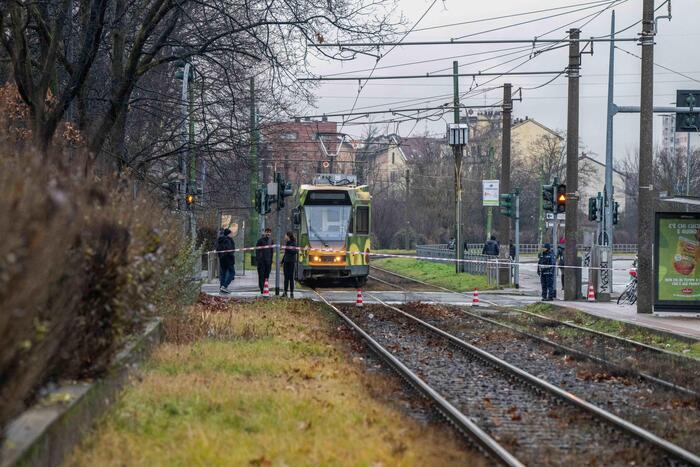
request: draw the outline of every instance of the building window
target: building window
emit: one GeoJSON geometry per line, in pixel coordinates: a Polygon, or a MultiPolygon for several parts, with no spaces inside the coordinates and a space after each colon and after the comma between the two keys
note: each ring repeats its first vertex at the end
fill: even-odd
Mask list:
{"type": "Polygon", "coordinates": [[[356,213],[356,226],[355,233],[362,235],[368,235],[370,227],[369,226],[369,206],[358,206],[356,213]]]}
{"type": "Polygon", "coordinates": [[[393,151],[391,154],[391,163],[394,164],[395,164],[395,154],[393,151]]]}
{"type": "Polygon", "coordinates": [[[298,136],[298,133],[293,131],[287,131],[289,132],[284,132],[280,133],[279,138],[279,139],[288,141],[292,141],[297,140],[298,136]]]}

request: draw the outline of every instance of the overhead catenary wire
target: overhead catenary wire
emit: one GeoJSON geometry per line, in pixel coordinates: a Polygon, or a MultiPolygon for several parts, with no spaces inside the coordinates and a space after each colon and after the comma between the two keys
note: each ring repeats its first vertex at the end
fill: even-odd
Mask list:
{"type": "MultiPolygon", "coordinates": [[[[434,0],[428,7],[425,11],[409,30],[402,37],[397,44],[397,45],[401,43],[422,20],[429,12],[434,6],[438,0],[434,0]]],[[[362,85],[361,82],[357,92],[357,97],[354,102],[352,107],[354,111],[357,101],[364,87],[368,83],[365,80],[365,85],[362,85]]],[[[372,70],[370,73],[370,77],[372,76],[378,64],[382,57],[378,57],[376,61],[372,70]]],[[[392,46],[383,56],[386,56],[394,50],[396,46],[392,46]]],[[[345,122],[341,123],[341,131],[346,123],[345,122]]]]}

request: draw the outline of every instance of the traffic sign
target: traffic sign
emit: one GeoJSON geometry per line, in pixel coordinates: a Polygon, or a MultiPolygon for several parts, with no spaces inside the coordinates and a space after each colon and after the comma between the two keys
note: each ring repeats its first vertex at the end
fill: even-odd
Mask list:
{"type": "Polygon", "coordinates": [[[331,164],[327,161],[323,161],[322,163],[322,167],[324,168],[328,168],[330,165],[331,164]]]}

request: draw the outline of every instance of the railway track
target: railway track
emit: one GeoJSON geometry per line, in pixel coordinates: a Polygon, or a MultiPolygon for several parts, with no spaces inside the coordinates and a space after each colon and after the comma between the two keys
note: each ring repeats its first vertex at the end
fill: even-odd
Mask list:
{"type": "MultiPolygon", "coordinates": [[[[482,297],[480,301],[506,313],[493,314],[489,316],[490,321],[495,322],[535,339],[543,340],[570,353],[574,353],[617,369],[623,369],[655,383],[697,397],[700,392],[700,361],[680,354],[621,337],[584,327],[571,322],[563,321],[516,307],[504,307],[500,304],[482,297]],[[521,316],[513,317],[513,312],[521,316]]],[[[430,284],[384,269],[370,266],[386,276],[395,277],[404,282],[412,281],[423,286],[430,286],[442,291],[466,295],[446,288],[430,284]]],[[[400,284],[391,284],[397,288],[403,288],[400,284]]],[[[385,284],[391,281],[382,280],[385,284]]]]}
{"type": "Polygon", "coordinates": [[[441,414],[472,442],[490,457],[502,464],[514,467],[519,467],[524,465],[507,450],[448,401],[437,391],[425,382],[420,377],[373,338],[337,307],[328,301],[318,291],[314,290],[320,299],[336,313],[351,328],[361,337],[374,352],[392,368],[407,382],[431,402],[441,414]]]}
{"type": "Polygon", "coordinates": [[[334,309],[374,350],[415,387],[432,400],[451,421],[472,422],[458,427],[478,444],[491,456],[508,465],[529,464],[560,464],[564,463],[613,465],[633,462],[650,465],[700,465],[700,458],[686,450],[657,436],[650,432],[557,387],[423,320],[379,300],[380,305],[362,309],[346,306],[344,310],[328,302],[319,294],[322,300],[334,309]],[[439,395],[436,401],[429,394],[439,395]],[[439,405],[439,400],[450,405],[439,405]],[[504,450],[510,457],[503,458],[504,450]]]}

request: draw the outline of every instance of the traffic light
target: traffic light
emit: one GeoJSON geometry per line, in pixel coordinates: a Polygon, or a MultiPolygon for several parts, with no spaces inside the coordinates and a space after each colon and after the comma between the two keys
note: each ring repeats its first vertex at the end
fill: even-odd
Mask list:
{"type": "Polygon", "coordinates": [[[677,94],[676,103],[677,107],[687,107],[692,111],[688,112],[676,112],[676,131],[692,132],[696,132],[700,126],[700,112],[695,111],[699,103],[700,94],[698,91],[682,90],[677,90],[677,94]]]}
{"type": "Polygon", "coordinates": [[[554,192],[554,185],[542,185],[542,190],[543,210],[547,212],[554,212],[554,201],[555,197],[554,192]]]}
{"type": "Polygon", "coordinates": [[[185,196],[185,200],[188,207],[192,207],[194,205],[195,201],[195,195],[193,194],[188,194],[185,196]]]}
{"type": "Polygon", "coordinates": [[[613,207],[612,221],[613,225],[617,225],[619,221],[619,204],[618,202],[614,202],[613,207]]]}
{"type": "Polygon", "coordinates": [[[285,207],[285,198],[293,194],[291,182],[286,182],[283,178],[281,173],[276,173],[277,187],[277,206],[279,210],[285,207]]]}
{"type": "Polygon", "coordinates": [[[598,218],[598,198],[596,197],[590,197],[588,203],[588,217],[589,221],[596,221],[598,218]]]}
{"type": "Polygon", "coordinates": [[[500,201],[500,213],[508,217],[513,217],[515,213],[514,212],[514,207],[513,203],[514,199],[514,194],[509,193],[499,195],[500,201]]]}
{"type": "Polygon", "coordinates": [[[567,200],[566,191],[566,184],[559,184],[556,188],[556,213],[564,213],[566,209],[566,198],[567,200]]]}

